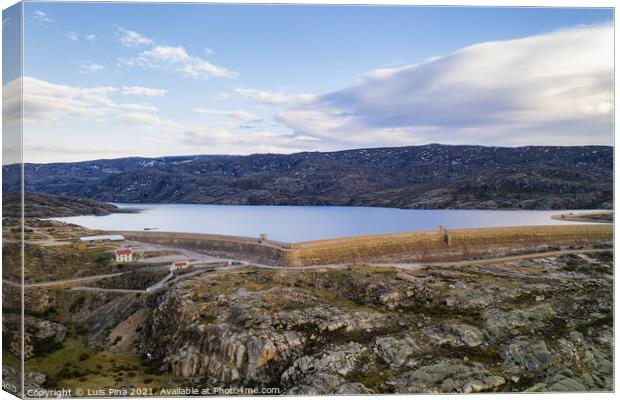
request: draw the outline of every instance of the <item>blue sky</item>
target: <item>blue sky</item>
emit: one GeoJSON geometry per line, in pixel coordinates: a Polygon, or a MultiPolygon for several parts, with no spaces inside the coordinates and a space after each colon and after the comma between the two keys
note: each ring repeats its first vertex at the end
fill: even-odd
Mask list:
{"type": "Polygon", "coordinates": [[[567,144],[612,144],[613,11],[602,9],[362,7],[141,4],[85,4],[28,2],[24,6],[25,79],[25,158],[37,162],[68,161],[102,158],[194,154],[241,154],[424,144],[430,142],[504,145],[567,144]]]}

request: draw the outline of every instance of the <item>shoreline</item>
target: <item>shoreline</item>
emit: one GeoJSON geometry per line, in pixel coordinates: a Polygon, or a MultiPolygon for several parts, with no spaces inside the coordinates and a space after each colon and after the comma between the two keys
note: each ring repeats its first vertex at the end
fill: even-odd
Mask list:
{"type": "Polygon", "coordinates": [[[170,233],[234,236],[252,238],[257,238],[265,232],[271,241],[285,243],[308,242],[326,240],[337,240],[349,237],[362,237],[372,235],[390,235],[435,230],[442,225],[449,229],[470,229],[536,227],[551,225],[566,226],[573,224],[605,223],[607,221],[557,218],[557,213],[566,214],[606,213],[606,210],[495,210],[473,209],[398,209],[385,207],[315,206],[242,206],[162,204],[123,207],[114,219],[94,218],[90,215],[50,218],[56,221],[74,224],[93,230],[142,232],[151,231],[170,233]],[[291,229],[284,221],[296,221],[297,229],[291,229]]]}
{"type": "Polygon", "coordinates": [[[582,212],[576,213],[570,212],[566,214],[562,214],[552,215],[551,218],[555,220],[569,221],[578,222],[593,223],[602,224],[614,224],[614,210],[598,210],[590,212],[582,212]]]}
{"type": "Polygon", "coordinates": [[[584,208],[574,209],[539,209],[517,208],[439,208],[409,208],[365,205],[348,205],[326,204],[229,204],[207,203],[158,203],[142,202],[130,203],[122,202],[104,201],[104,203],[115,206],[122,210],[128,210],[127,213],[138,213],[148,210],[149,206],[204,206],[227,207],[259,207],[282,208],[294,207],[315,208],[346,208],[365,209],[365,208],[378,209],[412,211],[483,211],[487,212],[492,211],[504,212],[508,211],[541,212],[581,212],[585,213],[590,212],[613,212],[613,209],[594,208],[588,209],[584,208]]]}

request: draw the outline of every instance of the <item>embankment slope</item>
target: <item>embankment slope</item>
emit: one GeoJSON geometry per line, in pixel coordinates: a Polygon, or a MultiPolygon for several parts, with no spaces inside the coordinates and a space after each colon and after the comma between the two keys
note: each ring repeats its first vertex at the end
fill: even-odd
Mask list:
{"type": "Polygon", "coordinates": [[[290,251],[284,254],[284,264],[291,266],[318,265],[345,262],[392,261],[424,262],[435,261],[453,261],[541,249],[550,246],[586,245],[613,241],[613,227],[609,225],[567,225],[565,226],[547,226],[459,229],[443,231],[427,231],[397,234],[354,237],[292,244],[290,251]]]}
{"type": "Polygon", "coordinates": [[[361,236],[290,244],[272,241],[261,241],[253,238],[216,235],[157,232],[120,232],[131,240],[154,243],[187,248],[212,255],[245,260],[272,265],[289,266],[303,266],[353,262],[392,261],[424,262],[437,261],[452,261],[539,250],[552,246],[572,246],[611,242],[613,238],[613,225],[594,224],[592,225],[572,225],[465,229],[412,232],[407,233],[361,236]]]}

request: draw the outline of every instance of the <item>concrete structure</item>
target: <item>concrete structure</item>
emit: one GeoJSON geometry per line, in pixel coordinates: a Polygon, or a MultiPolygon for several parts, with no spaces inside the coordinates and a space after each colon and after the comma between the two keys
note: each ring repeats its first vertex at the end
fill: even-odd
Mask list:
{"type": "Polygon", "coordinates": [[[115,252],[116,259],[116,262],[132,262],[132,254],[133,252],[131,248],[127,249],[123,249],[117,250],[115,252]]]}
{"type": "Polygon", "coordinates": [[[84,242],[93,244],[97,242],[121,241],[125,240],[124,236],[120,235],[96,235],[94,236],[90,236],[80,237],[80,242],[84,242]]]}
{"type": "Polygon", "coordinates": [[[267,233],[261,233],[259,236],[259,242],[261,243],[268,240],[268,236],[267,233]]]}
{"type": "Polygon", "coordinates": [[[581,224],[569,225],[492,228],[436,230],[404,233],[362,236],[297,243],[283,243],[270,240],[258,242],[256,238],[207,234],[154,232],[139,232],[123,231],[123,235],[130,240],[169,246],[180,247],[226,259],[234,258],[251,262],[269,265],[298,267],[342,263],[365,262],[440,262],[470,260],[474,258],[497,257],[508,253],[538,251],[545,246],[563,246],[586,245],[597,243],[611,243],[613,239],[613,226],[609,224],[581,224]]]}

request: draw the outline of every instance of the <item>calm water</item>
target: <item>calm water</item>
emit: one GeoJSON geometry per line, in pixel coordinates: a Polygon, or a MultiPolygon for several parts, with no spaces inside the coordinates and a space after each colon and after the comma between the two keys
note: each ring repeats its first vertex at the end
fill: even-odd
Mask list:
{"type": "Polygon", "coordinates": [[[159,231],[205,233],[257,237],[261,233],[266,232],[270,239],[287,242],[307,241],[347,236],[415,231],[437,229],[442,224],[449,228],[470,228],[483,227],[576,224],[579,222],[567,222],[551,219],[551,215],[559,214],[563,211],[499,211],[477,210],[406,210],[386,208],[358,207],[300,206],[229,206],[173,204],[115,204],[120,207],[144,209],[141,213],[125,214],[113,214],[106,216],[86,216],[59,218],[57,220],[76,224],[90,228],[106,230],[126,230],[141,231],[145,228],[155,228],[159,231]]]}

